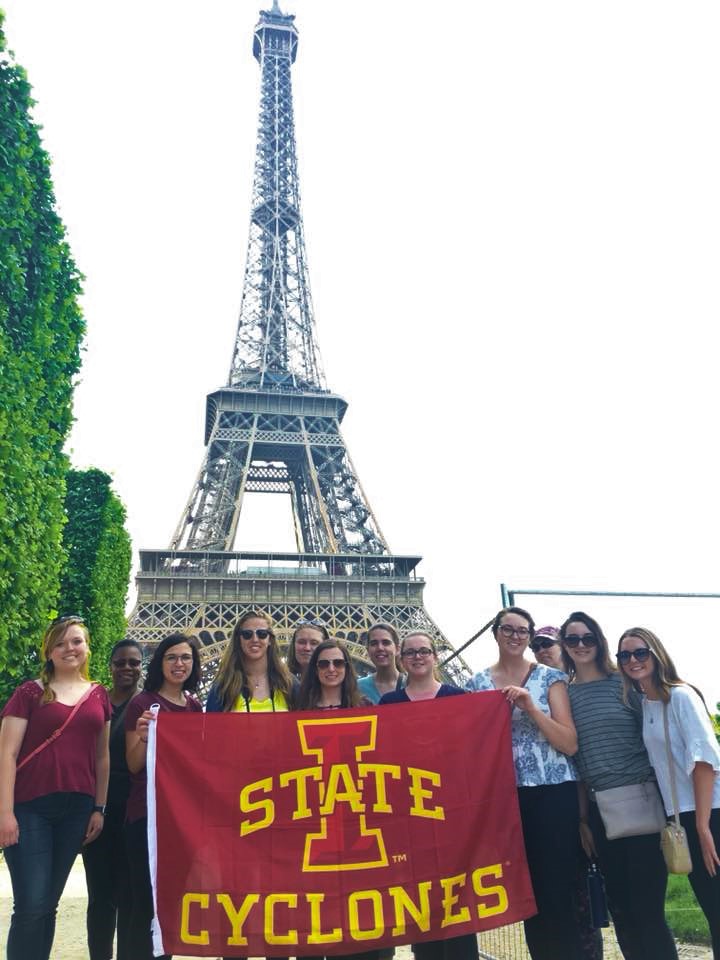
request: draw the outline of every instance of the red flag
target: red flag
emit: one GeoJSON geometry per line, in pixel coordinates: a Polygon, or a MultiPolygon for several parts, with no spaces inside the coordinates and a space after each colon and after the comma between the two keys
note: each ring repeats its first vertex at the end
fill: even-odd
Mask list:
{"type": "Polygon", "coordinates": [[[150,823],[156,823],[156,874],[156,949],[161,952],[199,956],[295,956],[357,952],[384,946],[448,938],[515,922],[534,914],[535,906],[525,860],[510,742],[510,710],[499,691],[413,703],[345,710],[258,714],[162,714],[158,717],[154,777],[150,766],[150,823]]]}

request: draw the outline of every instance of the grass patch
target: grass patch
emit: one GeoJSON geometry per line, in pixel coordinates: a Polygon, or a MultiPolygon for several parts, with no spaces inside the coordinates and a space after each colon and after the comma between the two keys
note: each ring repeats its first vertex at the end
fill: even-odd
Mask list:
{"type": "Polygon", "coordinates": [[[666,919],[676,939],[682,942],[705,944],[710,944],[710,935],[706,919],[695,899],[692,889],[686,876],[680,875],[669,875],[665,907],[666,919]]]}

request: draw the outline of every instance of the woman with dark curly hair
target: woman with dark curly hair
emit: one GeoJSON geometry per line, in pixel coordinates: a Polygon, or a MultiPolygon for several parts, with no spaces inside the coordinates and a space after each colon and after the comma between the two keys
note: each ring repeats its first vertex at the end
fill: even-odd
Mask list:
{"type": "Polygon", "coordinates": [[[524,842],[538,913],[524,922],[526,941],[532,960],[577,960],[583,953],[580,933],[574,912],[575,882],[578,854],[578,804],[575,769],[570,759],[577,751],[577,738],[569,704],[566,675],[560,671],[529,660],[526,653],[535,631],[534,621],[528,612],[518,607],[509,607],[498,612],[491,628],[498,648],[498,662],[475,675],[467,688],[474,691],[501,690],[510,706],[512,721],[512,745],[524,842]]]}
{"type": "Polygon", "coordinates": [[[597,622],[581,610],[570,614],[559,630],[564,668],[570,679],[568,690],[578,738],[576,761],[579,774],[580,838],[587,857],[597,857],[605,880],[608,903],[614,922],[617,938],[625,960],[677,960],[677,951],[664,914],[667,873],[660,847],[659,826],[649,832],[610,839],[596,797],[604,791],[616,791],[611,796],[617,796],[617,788],[639,788],[658,799],[654,775],[642,739],[642,713],[638,694],[624,698],[621,678],[610,658],[607,640],[597,622]]]}
{"type": "Polygon", "coordinates": [[[130,870],[132,897],[129,941],[129,955],[135,960],[153,960],[151,928],[154,911],[148,857],[147,834],[147,806],[146,802],[147,776],[146,766],[149,725],[155,719],[149,707],[158,705],[161,713],[202,712],[202,706],[194,695],[200,680],[200,660],[195,640],[183,634],[174,632],[159,643],[149,664],[143,691],[130,702],[125,713],[126,755],[131,785],[126,811],[126,840],[130,870]]]}

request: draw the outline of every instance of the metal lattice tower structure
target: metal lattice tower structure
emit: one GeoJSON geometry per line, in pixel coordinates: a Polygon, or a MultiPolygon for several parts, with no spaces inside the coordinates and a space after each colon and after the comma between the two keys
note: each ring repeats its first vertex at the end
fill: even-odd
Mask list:
{"type": "MultiPolygon", "coordinates": [[[[249,237],[240,316],[227,385],[207,396],[204,460],[168,550],[141,550],[137,605],[130,619],[129,636],[149,646],[178,628],[197,636],[210,674],[240,614],[261,607],[273,616],[281,642],[286,642],[299,619],[322,619],[332,634],[345,639],[362,673],[368,666],[360,638],[374,620],[389,620],[402,631],[414,628],[430,631],[445,654],[453,650],[423,607],[424,582],[415,572],[421,557],[392,556],[361,485],[339,429],[348,404],[327,389],[317,344],[301,214],[290,71],[297,55],[298,37],[293,16],[283,14],[275,0],[270,11],[261,11],[252,49],[261,69],[260,106],[249,237]],[[290,495],[297,554],[233,550],[245,495],[251,493],[290,495]]],[[[445,671],[452,680],[463,681],[470,672],[459,657],[445,671]]]]}

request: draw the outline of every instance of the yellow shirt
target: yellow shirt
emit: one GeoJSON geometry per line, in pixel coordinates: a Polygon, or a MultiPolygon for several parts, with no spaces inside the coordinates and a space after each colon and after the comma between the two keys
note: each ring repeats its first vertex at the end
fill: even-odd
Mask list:
{"type": "Polygon", "coordinates": [[[273,691],[272,699],[269,698],[259,701],[253,698],[248,701],[241,695],[238,697],[233,706],[233,712],[288,712],[288,705],[285,695],[280,691],[273,691]]]}

